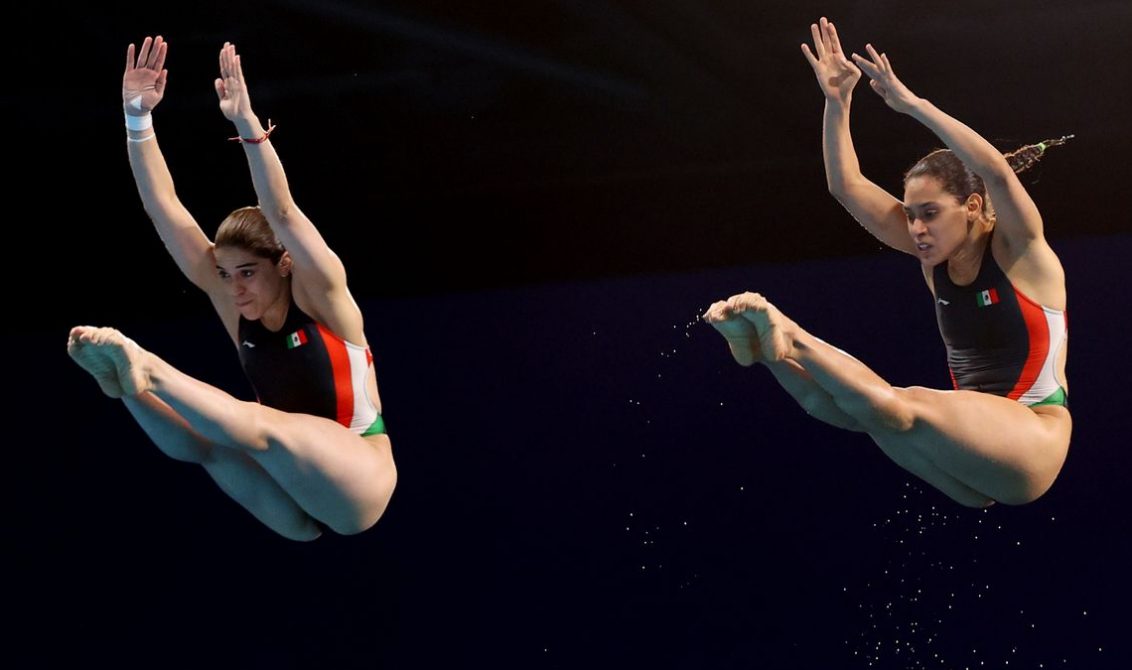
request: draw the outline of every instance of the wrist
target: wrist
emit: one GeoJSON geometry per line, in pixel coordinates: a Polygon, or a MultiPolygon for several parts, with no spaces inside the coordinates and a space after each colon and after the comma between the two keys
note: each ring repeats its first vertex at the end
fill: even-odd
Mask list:
{"type": "Polygon", "coordinates": [[[930,109],[931,103],[926,99],[918,97],[914,97],[904,108],[903,113],[919,119],[930,109]]]}
{"type": "Polygon", "coordinates": [[[830,110],[843,113],[848,111],[851,105],[852,99],[852,92],[843,95],[839,94],[835,96],[826,96],[826,103],[830,110]]]}
{"type": "Polygon", "coordinates": [[[253,114],[236,116],[232,121],[239,135],[243,137],[250,137],[262,135],[264,130],[257,116],[253,114]]]}
{"type": "Polygon", "coordinates": [[[133,131],[138,132],[149,131],[152,127],[152,116],[149,112],[139,113],[135,110],[131,110],[128,104],[124,113],[125,125],[128,131],[133,131]]]}
{"type": "Polygon", "coordinates": [[[228,139],[231,141],[236,141],[245,144],[261,144],[268,140],[275,128],[270,119],[268,121],[268,128],[265,130],[256,118],[253,123],[249,124],[243,123],[237,123],[238,135],[228,139]]]}

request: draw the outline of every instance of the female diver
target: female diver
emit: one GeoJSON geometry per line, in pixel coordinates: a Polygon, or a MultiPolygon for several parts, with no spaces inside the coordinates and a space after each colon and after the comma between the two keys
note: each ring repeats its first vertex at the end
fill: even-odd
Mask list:
{"type": "Polygon", "coordinates": [[[111,398],[119,398],[156,446],[172,458],[202,465],[222,490],[274,531],[292,540],[315,540],[325,526],[344,535],[371,528],[385,510],[397,480],[389,437],[384,432],[374,370],[360,311],[347,288],[344,266],[292,199],[280,160],[252,108],[239,57],[230,43],[220,50],[220,77],[214,82],[222,114],[235,125],[248,161],[259,206],[237,209],[222,222],[212,243],[179,200],[153,130],[151,113],[163,97],[167,76],[164,64],[169,44],[160,37],[144,39],[136,58],[134,44],[128,46],[123,86],[129,160],[144,207],[184,276],[208,295],[235,347],[260,402],[245,402],[180,372],[115,329],[80,326],[71,330],[67,350],[111,398]]]}
{"type": "Polygon", "coordinates": [[[887,57],[867,45],[868,58],[844,55],[835,26],[824,18],[811,27],[815,49],[801,45],[825,96],[823,147],[829,190],[863,227],[888,246],[917,257],[934,303],[956,390],[894,387],[856,359],[807,332],[757,293],[744,293],[713,304],[703,317],[725,337],[736,361],[745,366],[760,361],[809,415],[837,427],[865,433],[896,463],[961,504],[972,507],[1032,502],[1049,489],[1065,462],[1073,423],[1066,405],[1066,293],[1063,267],[1043,236],[1042,217],[1016,175],[1060,139],[1030,146],[1005,157],[974,131],[916,95],[898,80],[887,57]],[[861,175],[849,130],[849,103],[863,69],[876,93],[895,111],[911,116],[932,130],[947,147],[922,158],[905,174],[903,203],[861,175]]]}

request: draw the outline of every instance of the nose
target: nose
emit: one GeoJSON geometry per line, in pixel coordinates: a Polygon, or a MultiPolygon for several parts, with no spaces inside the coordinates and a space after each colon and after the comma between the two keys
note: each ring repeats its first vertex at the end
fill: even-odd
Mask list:
{"type": "Polygon", "coordinates": [[[914,236],[927,231],[927,226],[920,218],[916,217],[909,222],[909,230],[914,236]]]}

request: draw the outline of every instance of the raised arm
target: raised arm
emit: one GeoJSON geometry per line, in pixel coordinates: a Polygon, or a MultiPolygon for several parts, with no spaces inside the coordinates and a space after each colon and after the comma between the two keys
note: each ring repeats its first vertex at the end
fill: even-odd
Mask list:
{"type": "Polygon", "coordinates": [[[146,37],[135,57],[135,44],[129,44],[122,86],[123,103],[126,116],[128,156],[135,182],[145,210],[153,222],[164,244],[185,276],[198,287],[206,290],[216,280],[211,243],[176,195],[172,178],[157,141],[151,113],[163,98],[167,77],[164,64],[169,46],[160,35],[154,39],[146,37]]]}
{"type": "Polygon", "coordinates": [[[1042,222],[1038,209],[1002,153],[972,129],[938,109],[930,102],[913,94],[896,76],[886,55],[878,53],[871,44],[866,46],[870,60],[853,53],[852,58],[870,78],[870,86],[892,109],[913,117],[932,130],[955,155],[972,171],[983,179],[996,215],[996,230],[1001,232],[1009,246],[1021,251],[1035,241],[1044,241],[1042,222]]]}
{"type": "Polygon", "coordinates": [[[850,133],[850,110],[853,91],[861,76],[861,71],[845,57],[835,26],[823,17],[818,24],[811,25],[814,43],[814,52],[806,44],[802,45],[803,54],[813,68],[826,100],[823,123],[823,154],[829,191],[851,214],[867,230],[886,245],[909,254],[915,254],[915,249],[907,228],[907,221],[901,202],[862,174],[850,133]]]}
{"type": "Polygon", "coordinates": [[[214,82],[224,117],[233,122],[244,147],[260,208],[276,236],[292,257],[294,279],[319,302],[329,298],[332,304],[338,295],[346,295],[345,270],[339,258],[330,249],[314,225],[299,209],[292,198],[285,173],[273,145],[267,138],[270,133],[264,129],[252,109],[240,58],[232,44],[226,42],[220,53],[220,77],[214,82]]]}

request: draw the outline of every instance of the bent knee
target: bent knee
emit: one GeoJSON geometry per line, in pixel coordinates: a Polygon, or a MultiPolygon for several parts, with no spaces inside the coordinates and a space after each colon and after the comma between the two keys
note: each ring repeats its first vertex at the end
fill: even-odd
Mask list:
{"type": "Polygon", "coordinates": [[[974,495],[970,497],[959,498],[952,496],[953,499],[961,505],[973,509],[986,509],[996,504],[996,500],[980,495],[974,495]]]}
{"type": "Polygon", "coordinates": [[[344,514],[339,518],[326,521],[326,525],[335,532],[342,535],[354,535],[362,533],[375,525],[385,513],[397,482],[396,470],[392,469],[384,479],[377,490],[373,501],[366,505],[360,506],[350,514],[344,514]]]}
{"type": "Polygon", "coordinates": [[[275,527],[274,530],[287,539],[299,542],[309,542],[318,539],[323,533],[323,527],[316,521],[313,518],[307,517],[306,522],[287,526],[288,527],[275,527]]]}
{"type": "Polygon", "coordinates": [[[869,433],[904,433],[913,429],[922,415],[923,402],[919,393],[910,388],[891,387],[854,398],[835,400],[838,406],[862,425],[869,433]]]}

